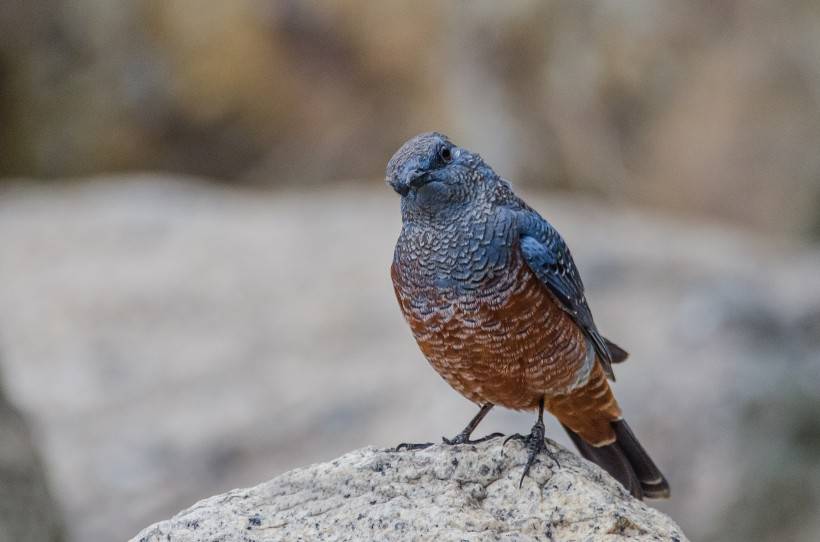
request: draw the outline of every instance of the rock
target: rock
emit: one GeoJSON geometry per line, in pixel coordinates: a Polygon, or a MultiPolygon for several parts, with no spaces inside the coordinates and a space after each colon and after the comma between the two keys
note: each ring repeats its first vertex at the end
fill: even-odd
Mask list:
{"type": "Polygon", "coordinates": [[[735,2],[730,10],[721,2],[620,2],[616,10],[607,2],[485,2],[468,10],[453,2],[392,3],[348,0],[342,3],[251,0],[212,3],[204,11],[199,0],[155,1],[148,10],[132,0],[10,0],[0,12],[0,68],[4,91],[0,98],[1,175],[72,176],[119,170],[165,170],[276,185],[306,185],[357,177],[381,178],[386,159],[413,133],[436,128],[485,155],[496,168],[517,183],[575,189],[723,219],[729,218],[774,231],[805,232],[818,217],[820,109],[816,107],[820,13],[812,2],[735,2]]]}
{"type": "Polygon", "coordinates": [[[64,540],[61,519],[47,486],[45,473],[25,419],[6,399],[0,381],[0,542],[58,542],[64,540]]]}
{"type": "MultiPolygon", "coordinates": [[[[40,450],[71,541],[121,540],[203,498],[237,487],[250,486],[296,467],[334,458],[368,443],[383,447],[402,440],[420,441],[455,433],[474,413],[474,406],[452,390],[426,363],[397,308],[388,269],[400,221],[395,194],[348,183],[327,191],[280,191],[234,190],[172,176],[148,174],[63,184],[31,183],[0,187],[0,359],[8,393],[41,435],[40,450]]],[[[729,540],[726,527],[764,522],[800,530],[800,540],[820,540],[815,521],[820,494],[818,454],[807,453],[805,421],[816,417],[815,397],[820,386],[820,249],[762,237],[721,224],[660,216],[640,209],[552,193],[527,195],[529,202],[557,225],[573,247],[599,328],[631,352],[630,359],[616,368],[615,393],[629,423],[673,486],[672,500],[651,504],[671,516],[693,540],[729,540]],[[747,495],[761,495],[778,504],[795,497],[795,487],[805,506],[748,507],[747,495]]],[[[486,433],[530,430],[533,415],[498,408],[479,427],[486,433]]],[[[545,419],[548,437],[572,446],[551,415],[545,419]]]]}
{"type": "Polygon", "coordinates": [[[518,488],[526,452],[519,442],[511,442],[502,450],[502,438],[479,444],[452,447],[441,445],[418,451],[397,452],[369,447],[353,451],[333,461],[293,470],[252,488],[238,489],[206,499],[172,518],[142,530],[131,542],[259,541],[292,540],[621,540],[626,535],[632,540],[687,540],[678,526],[668,517],[628,495],[615,480],[591,463],[549,441],[560,465],[543,456],[518,488]]]}

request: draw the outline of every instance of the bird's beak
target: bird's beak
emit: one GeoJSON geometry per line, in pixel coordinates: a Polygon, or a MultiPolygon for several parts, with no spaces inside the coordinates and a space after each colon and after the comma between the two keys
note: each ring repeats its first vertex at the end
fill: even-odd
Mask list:
{"type": "Polygon", "coordinates": [[[412,172],[412,173],[407,184],[410,188],[418,189],[431,181],[432,179],[429,173],[416,170],[412,172]]]}
{"type": "Polygon", "coordinates": [[[402,196],[407,195],[411,189],[416,189],[428,183],[431,179],[428,173],[418,170],[413,170],[397,179],[392,179],[387,182],[393,189],[402,196]]]}

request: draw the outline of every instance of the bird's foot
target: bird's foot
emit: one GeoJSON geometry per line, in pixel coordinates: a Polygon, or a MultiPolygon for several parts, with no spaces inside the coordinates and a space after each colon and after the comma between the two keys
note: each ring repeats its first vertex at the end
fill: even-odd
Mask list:
{"type": "Polygon", "coordinates": [[[446,437],[442,437],[443,443],[449,445],[472,444],[476,444],[500,437],[505,436],[501,433],[493,433],[483,437],[473,440],[469,439],[469,433],[462,432],[451,439],[447,439],[446,437]]]}
{"type": "Polygon", "coordinates": [[[395,447],[392,451],[399,452],[405,450],[409,451],[425,449],[435,444],[431,442],[427,443],[401,443],[395,447]]]}
{"type": "MultiPolygon", "coordinates": [[[[442,437],[443,444],[449,445],[472,444],[477,444],[485,441],[504,436],[502,433],[494,433],[478,439],[472,440],[469,438],[469,434],[463,432],[450,439],[442,437]]],[[[433,443],[401,443],[392,450],[397,452],[404,450],[408,450],[408,451],[425,449],[433,445],[433,443]]]]}
{"type": "Polygon", "coordinates": [[[524,478],[527,476],[538,455],[542,450],[560,469],[560,464],[557,458],[546,445],[545,440],[545,430],[543,422],[539,420],[533,427],[530,434],[526,436],[518,434],[514,434],[507,437],[502,445],[502,449],[509,440],[519,440],[525,443],[528,450],[528,457],[519,485],[522,488],[524,478]]]}

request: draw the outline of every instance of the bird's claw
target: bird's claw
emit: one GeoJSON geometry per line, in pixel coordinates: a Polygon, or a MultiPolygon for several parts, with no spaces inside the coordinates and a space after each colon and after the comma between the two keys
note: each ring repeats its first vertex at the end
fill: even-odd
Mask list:
{"type": "Polygon", "coordinates": [[[480,443],[496,438],[504,436],[502,433],[498,433],[496,432],[480,438],[473,440],[469,439],[469,435],[465,435],[464,433],[461,433],[451,439],[445,438],[447,437],[442,437],[443,443],[449,445],[472,444],[476,444],[480,443]]]}
{"type": "MultiPolygon", "coordinates": [[[[447,445],[476,444],[500,437],[505,436],[501,433],[496,432],[478,439],[473,440],[469,439],[469,435],[461,433],[450,439],[442,436],[442,442],[447,445]]],[[[425,449],[435,444],[431,443],[401,443],[391,450],[395,452],[406,450],[409,451],[425,449]]]]}
{"type": "Polygon", "coordinates": [[[434,445],[434,443],[431,442],[427,443],[401,443],[394,448],[393,449],[394,452],[399,452],[403,450],[411,451],[425,449],[429,447],[434,445]]]}
{"type": "Polygon", "coordinates": [[[507,437],[502,445],[502,450],[509,440],[518,440],[523,441],[528,451],[528,458],[519,483],[519,488],[523,487],[523,481],[529,472],[537,457],[542,450],[560,469],[560,464],[557,458],[546,445],[544,426],[540,419],[533,427],[530,434],[526,436],[518,434],[514,434],[507,437]]]}

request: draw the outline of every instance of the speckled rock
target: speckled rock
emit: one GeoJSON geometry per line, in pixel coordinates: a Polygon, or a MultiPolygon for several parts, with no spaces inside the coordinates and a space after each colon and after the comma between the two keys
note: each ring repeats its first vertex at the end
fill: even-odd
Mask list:
{"type": "MultiPolygon", "coordinates": [[[[33,429],[70,541],[126,540],[145,526],[229,488],[250,486],[296,467],[335,458],[368,442],[380,446],[452,434],[475,413],[474,406],[450,388],[426,363],[398,309],[387,268],[401,223],[394,193],[343,183],[329,190],[280,191],[232,190],[167,175],[140,174],[73,183],[34,183],[0,186],[0,370],[6,377],[6,390],[33,429]]],[[[672,499],[651,504],[672,517],[692,540],[749,540],[748,533],[791,527],[797,540],[820,541],[820,518],[811,503],[820,502],[820,449],[813,445],[820,378],[820,249],[700,220],[666,218],[648,210],[551,193],[526,196],[571,241],[600,329],[630,351],[630,361],[617,367],[616,395],[632,427],[674,486],[672,499]]],[[[530,430],[533,415],[495,408],[479,428],[486,433],[530,430]]],[[[553,416],[544,419],[548,435],[568,447],[573,446],[553,416]]]]}
{"type": "Polygon", "coordinates": [[[606,541],[611,539],[682,541],[687,540],[677,525],[663,514],[629,496],[618,483],[594,465],[548,441],[556,454],[558,465],[545,457],[536,464],[520,489],[518,485],[526,454],[521,444],[512,440],[502,451],[502,438],[481,444],[452,447],[438,445],[425,450],[396,452],[369,447],[349,453],[333,461],[294,470],[253,488],[239,489],[203,500],[172,518],[144,529],[132,542],[256,541],[293,540],[515,540],[606,541]]]}

